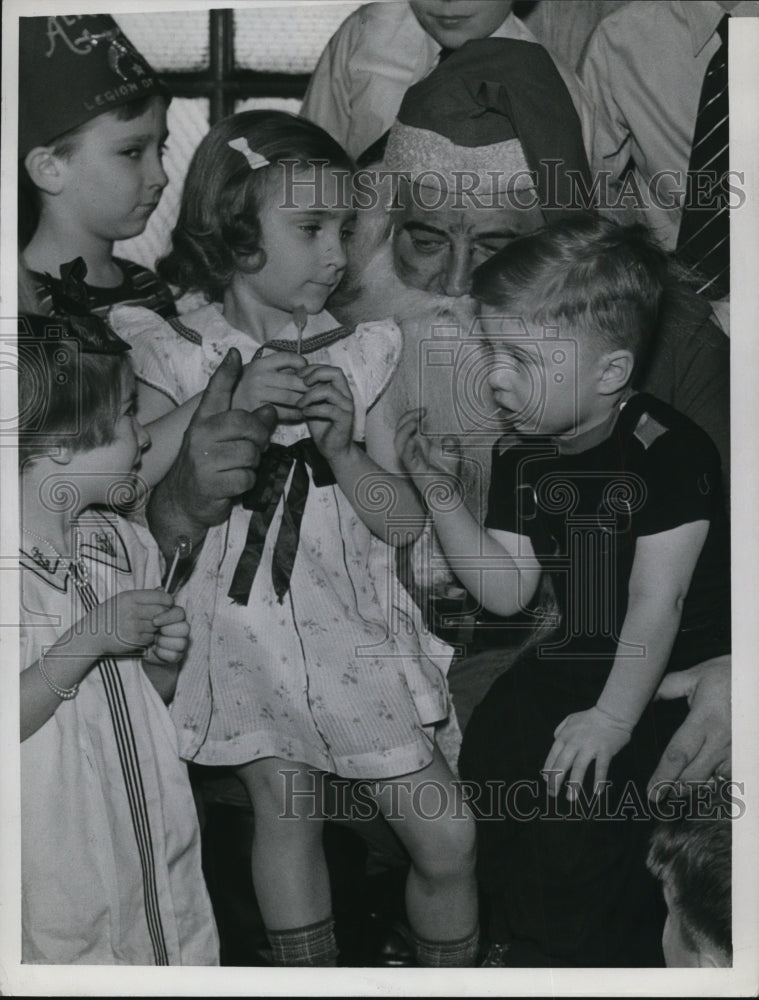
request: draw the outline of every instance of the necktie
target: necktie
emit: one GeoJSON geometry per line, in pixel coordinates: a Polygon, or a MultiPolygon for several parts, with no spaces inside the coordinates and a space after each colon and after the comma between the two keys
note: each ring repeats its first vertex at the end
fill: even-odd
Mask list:
{"type": "Polygon", "coordinates": [[[677,244],[677,257],[699,276],[700,282],[699,293],[712,300],[722,298],[730,292],[729,221],[728,192],[726,185],[726,175],[729,168],[728,32],[728,15],[724,15],[717,28],[721,44],[709,63],[702,86],[686,182],[686,197],[677,244]]]}
{"type": "Polygon", "coordinates": [[[438,61],[438,65],[444,61],[450,56],[457,50],[445,47],[441,47],[438,61]]]}

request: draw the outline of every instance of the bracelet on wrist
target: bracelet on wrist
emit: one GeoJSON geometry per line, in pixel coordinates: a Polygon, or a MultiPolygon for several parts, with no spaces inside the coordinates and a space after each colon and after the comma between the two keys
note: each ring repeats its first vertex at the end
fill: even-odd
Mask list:
{"type": "Polygon", "coordinates": [[[37,662],[38,669],[44,681],[51,691],[63,700],[71,700],[76,696],[79,690],[79,683],[75,683],[71,688],[65,688],[55,683],[48,673],[44,662],[46,654],[42,653],[37,662]]]}

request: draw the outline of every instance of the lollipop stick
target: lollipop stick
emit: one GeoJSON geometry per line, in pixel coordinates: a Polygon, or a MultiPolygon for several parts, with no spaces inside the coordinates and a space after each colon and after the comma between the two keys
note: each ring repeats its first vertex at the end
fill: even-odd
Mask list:
{"type": "Polygon", "coordinates": [[[300,356],[302,352],[302,341],[303,331],[307,322],[307,313],[305,307],[301,305],[294,307],[293,314],[293,322],[295,323],[297,331],[297,352],[300,356]]]}
{"type": "Polygon", "coordinates": [[[167,593],[171,593],[171,586],[176,569],[180,558],[183,558],[189,555],[192,547],[188,537],[180,534],[175,541],[175,548],[173,558],[165,584],[164,588],[167,593]]]}

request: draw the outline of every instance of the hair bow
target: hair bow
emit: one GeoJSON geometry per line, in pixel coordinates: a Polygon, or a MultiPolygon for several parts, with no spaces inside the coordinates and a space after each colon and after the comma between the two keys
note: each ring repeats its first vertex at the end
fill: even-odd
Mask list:
{"type": "Polygon", "coordinates": [[[248,141],[244,136],[228,141],[228,146],[232,149],[238,151],[243,154],[252,170],[256,170],[269,165],[270,161],[250,148],[248,141]]]}

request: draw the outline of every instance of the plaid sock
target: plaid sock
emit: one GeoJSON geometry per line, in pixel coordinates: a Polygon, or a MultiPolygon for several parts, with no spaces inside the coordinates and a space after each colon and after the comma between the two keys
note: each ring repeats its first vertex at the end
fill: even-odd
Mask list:
{"type": "Polygon", "coordinates": [[[274,964],[280,966],[335,966],[338,952],[334,931],[334,922],[331,916],[324,920],[304,927],[266,932],[273,954],[274,964]]]}
{"type": "Polygon", "coordinates": [[[464,938],[450,941],[430,941],[414,936],[418,965],[425,967],[441,968],[450,967],[472,967],[477,963],[479,944],[479,926],[476,926],[473,932],[464,938]]]}

